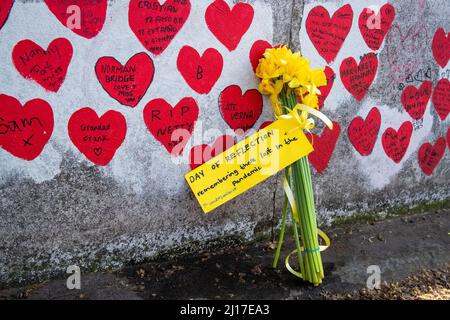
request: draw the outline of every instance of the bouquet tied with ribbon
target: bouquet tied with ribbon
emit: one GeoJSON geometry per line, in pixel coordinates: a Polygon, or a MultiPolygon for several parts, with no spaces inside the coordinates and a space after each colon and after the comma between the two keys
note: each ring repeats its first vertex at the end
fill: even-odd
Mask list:
{"type": "MultiPolygon", "coordinates": [[[[258,90],[264,95],[268,95],[276,118],[295,117],[299,124],[298,129],[308,132],[315,127],[315,121],[310,115],[320,118],[331,130],[334,124],[319,110],[318,103],[319,87],[327,85],[327,80],[323,69],[311,68],[309,61],[298,53],[294,53],[284,45],[279,47],[267,49],[260,60],[256,70],[256,76],[261,79],[258,90]]],[[[330,244],[329,238],[317,227],[314,197],[309,162],[306,156],[294,163],[285,170],[283,184],[285,195],[284,206],[281,229],[273,266],[277,267],[286,226],[288,203],[290,208],[296,247],[285,259],[285,264],[288,270],[296,276],[317,286],[321,283],[324,276],[321,254],[330,244]],[[295,270],[289,265],[290,257],[296,253],[300,271],[295,270]],[[325,245],[319,245],[319,236],[324,240],[325,245]]]]}

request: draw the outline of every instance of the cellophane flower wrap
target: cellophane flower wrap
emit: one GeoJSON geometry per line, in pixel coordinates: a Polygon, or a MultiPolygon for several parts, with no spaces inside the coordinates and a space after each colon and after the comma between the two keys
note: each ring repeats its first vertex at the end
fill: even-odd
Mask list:
{"type": "MultiPolygon", "coordinates": [[[[285,46],[274,47],[266,50],[256,69],[256,76],[260,78],[259,91],[263,94],[269,96],[276,118],[287,114],[295,116],[299,123],[299,130],[309,131],[314,128],[314,120],[309,116],[312,114],[324,120],[328,126],[332,126],[331,122],[319,112],[318,104],[320,92],[318,87],[327,85],[327,80],[323,69],[311,68],[309,60],[303,57],[298,53],[293,52],[285,46]]],[[[285,260],[286,266],[291,273],[315,285],[319,285],[324,277],[321,252],[326,246],[319,246],[319,234],[329,246],[329,239],[317,227],[313,189],[309,163],[307,157],[303,157],[285,170],[284,183],[285,196],[283,216],[280,235],[273,265],[275,269],[278,262],[286,225],[288,203],[290,207],[296,248],[285,260]],[[289,257],[296,252],[300,271],[295,271],[289,264],[289,257]]]]}

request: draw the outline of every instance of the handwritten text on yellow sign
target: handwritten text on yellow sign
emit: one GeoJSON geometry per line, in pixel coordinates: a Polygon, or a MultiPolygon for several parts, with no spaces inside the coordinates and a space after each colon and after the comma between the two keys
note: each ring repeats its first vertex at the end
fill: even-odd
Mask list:
{"type": "Polygon", "coordinates": [[[207,213],[230,200],[268,178],[289,165],[312,152],[313,148],[303,132],[298,127],[298,123],[293,117],[279,119],[270,125],[247,138],[188,173],[185,177],[205,213],[207,213]]]}

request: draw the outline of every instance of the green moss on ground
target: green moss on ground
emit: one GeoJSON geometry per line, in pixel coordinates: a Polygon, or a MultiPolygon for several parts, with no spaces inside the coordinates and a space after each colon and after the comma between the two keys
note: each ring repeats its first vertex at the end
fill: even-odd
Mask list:
{"type": "Polygon", "coordinates": [[[389,219],[395,218],[403,216],[408,216],[418,214],[422,214],[426,213],[430,214],[442,209],[446,209],[450,208],[450,198],[445,200],[428,203],[423,203],[411,205],[407,205],[398,207],[390,208],[384,211],[358,212],[349,216],[343,217],[338,217],[333,220],[331,227],[345,226],[352,225],[358,223],[373,223],[384,220],[389,219]]]}

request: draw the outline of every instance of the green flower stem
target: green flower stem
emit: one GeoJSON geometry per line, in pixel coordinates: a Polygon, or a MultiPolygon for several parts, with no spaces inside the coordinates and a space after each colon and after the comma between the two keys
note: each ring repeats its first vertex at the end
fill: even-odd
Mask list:
{"type": "MultiPolygon", "coordinates": [[[[319,246],[314,198],[312,181],[309,163],[307,157],[303,157],[290,166],[292,175],[289,179],[289,183],[294,194],[299,216],[298,226],[300,230],[301,237],[298,236],[297,224],[295,220],[293,221],[295,241],[298,252],[298,260],[303,279],[317,285],[321,283],[324,276],[321,254],[317,249],[319,246]],[[304,256],[301,248],[300,237],[305,251],[304,256]]],[[[293,109],[297,103],[297,96],[289,89],[284,88],[280,95],[283,106],[293,109]]],[[[282,225],[282,232],[278,246],[280,249],[284,234],[283,222],[282,225]]],[[[279,251],[277,247],[277,252],[274,264],[276,267],[276,262],[279,257],[279,251]]],[[[286,223],[285,217],[287,210],[285,210],[283,218],[286,223]]]]}
{"type": "Polygon", "coordinates": [[[298,230],[297,229],[297,225],[294,220],[294,222],[292,224],[294,233],[295,245],[296,245],[297,253],[298,260],[301,271],[301,274],[304,275],[306,270],[305,271],[304,265],[302,253],[302,250],[299,238],[298,230]]]}
{"type": "Polygon", "coordinates": [[[273,264],[273,268],[277,268],[277,265],[279,258],[284,237],[286,222],[287,215],[288,201],[287,197],[285,195],[284,200],[283,215],[282,219],[282,223],[276,252],[273,264]]]}
{"type": "Polygon", "coordinates": [[[304,174],[307,163],[304,157],[294,164],[295,169],[293,169],[296,199],[296,200],[300,205],[300,217],[303,243],[305,248],[305,260],[307,264],[307,267],[310,271],[311,278],[306,280],[316,283],[320,282],[317,275],[317,264],[318,264],[316,252],[309,252],[316,248],[314,238],[314,231],[312,228],[311,206],[308,200],[308,196],[307,191],[308,187],[305,182],[305,178],[304,174]]]}
{"type": "MultiPolygon", "coordinates": [[[[288,200],[286,196],[284,198],[284,202],[283,215],[281,228],[278,242],[273,264],[273,268],[276,268],[278,263],[279,258],[284,237],[286,223],[288,204],[288,200]]],[[[285,103],[288,102],[284,99],[285,95],[281,96],[284,105],[288,105],[285,103]]],[[[286,168],[285,173],[285,178],[289,178],[288,174],[288,170],[286,168]]]]}

